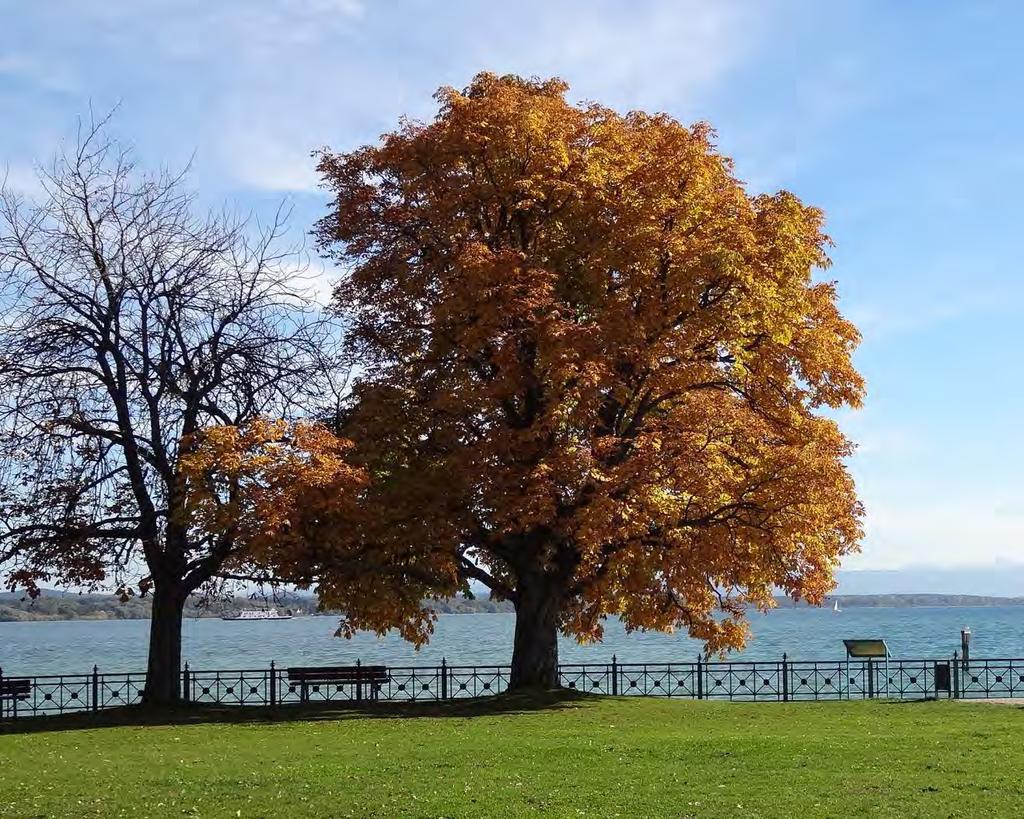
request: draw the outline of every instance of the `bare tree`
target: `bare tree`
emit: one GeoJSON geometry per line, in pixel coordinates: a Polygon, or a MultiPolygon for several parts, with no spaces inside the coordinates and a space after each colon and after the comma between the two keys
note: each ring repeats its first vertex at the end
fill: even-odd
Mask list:
{"type": "Polygon", "coordinates": [[[229,532],[205,532],[189,517],[186,482],[177,464],[195,432],[209,425],[240,425],[260,416],[294,418],[330,403],[335,395],[337,328],[307,295],[292,252],[281,249],[287,214],[280,210],[268,226],[226,215],[199,216],[181,173],[140,174],[130,153],[104,137],[104,122],[94,124],[41,175],[42,197],[32,203],[0,188],[0,567],[6,586],[34,591],[44,582],[90,587],[113,586],[122,594],[153,593],[146,697],[153,704],[179,699],[182,609],[189,595],[220,576],[253,569],[229,532]]]}

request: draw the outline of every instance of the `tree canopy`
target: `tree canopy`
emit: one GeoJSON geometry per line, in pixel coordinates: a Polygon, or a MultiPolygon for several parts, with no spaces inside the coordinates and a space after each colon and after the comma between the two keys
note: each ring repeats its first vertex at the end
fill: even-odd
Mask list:
{"type": "Polygon", "coordinates": [[[517,606],[513,685],[556,684],[557,628],[584,640],[601,638],[603,618],[617,614],[628,628],[688,630],[715,651],[741,646],[746,609],[771,606],[773,589],[817,603],[831,589],[837,561],[859,543],[862,510],[844,462],[853,447],[826,410],[860,406],[864,386],[850,359],[860,334],[838,311],[835,284],[815,278],[829,264],[822,212],[787,192],[751,196],[716,149],[708,125],[685,126],[668,116],[568,103],[565,83],[480,74],[466,90],[441,89],[437,116],[428,123],[406,121],[376,144],[347,153],[322,153],[318,167],[334,204],[316,228],[320,246],[348,272],[335,291],[334,304],[349,324],[348,351],[360,369],[339,428],[354,444],[351,459],[367,472],[360,523],[333,537],[334,569],[325,564],[324,603],[346,609],[348,628],[402,627],[412,639],[425,639],[431,624],[418,601],[477,581],[517,606]],[[345,557],[374,555],[361,566],[345,557]]]}

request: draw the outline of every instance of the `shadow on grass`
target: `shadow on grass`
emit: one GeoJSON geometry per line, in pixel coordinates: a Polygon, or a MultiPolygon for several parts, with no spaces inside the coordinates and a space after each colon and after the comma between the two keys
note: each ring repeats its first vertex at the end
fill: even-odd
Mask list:
{"type": "Polygon", "coordinates": [[[878,699],[877,702],[883,707],[905,707],[927,705],[933,705],[937,703],[993,705],[1018,709],[1024,709],[1024,698],[1002,698],[998,697],[986,698],[979,697],[975,698],[952,698],[944,696],[931,696],[917,699],[878,699]]]}
{"type": "Polygon", "coordinates": [[[932,704],[939,702],[955,701],[945,697],[938,698],[934,696],[930,696],[913,699],[888,698],[881,696],[874,699],[880,704],[884,706],[909,706],[925,704],[932,704]]]}
{"type": "Polygon", "coordinates": [[[364,703],[338,702],[281,705],[273,708],[266,706],[234,706],[195,704],[160,709],[141,706],[129,706],[99,711],[61,715],[24,717],[0,724],[0,735],[36,733],[116,727],[164,726],[223,723],[243,725],[284,723],[304,721],[340,721],[354,719],[472,718],[477,717],[534,713],[581,707],[594,698],[568,689],[548,692],[508,694],[443,702],[364,703]]]}

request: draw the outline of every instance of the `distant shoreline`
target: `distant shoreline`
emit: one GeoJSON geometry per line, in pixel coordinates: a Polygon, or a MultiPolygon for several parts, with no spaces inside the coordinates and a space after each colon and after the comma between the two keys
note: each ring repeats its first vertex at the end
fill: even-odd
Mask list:
{"type": "MultiPolygon", "coordinates": [[[[134,598],[125,603],[110,595],[48,592],[34,602],[10,593],[0,594],[0,622],[35,622],[85,620],[93,621],[149,619],[149,599],[134,598]]],[[[822,609],[827,610],[837,601],[840,609],[877,608],[971,608],[1024,607],[1024,598],[970,595],[914,594],[880,594],[876,595],[837,595],[828,597],[822,609]]],[[[297,616],[333,616],[335,612],[318,612],[313,597],[301,597],[274,604],[243,598],[221,602],[214,608],[189,605],[184,616],[189,619],[217,618],[230,611],[271,607],[290,610],[297,616]]],[[[509,602],[484,599],[455,599],[429,603],[441,614],[477,614],[510,613],[515,611],[509,602]]],[[[807,608],[806,603],[795,603],[787,598],[775,598],[779,608],[807,608]]]]}
{"type": "MultiPolygon", "coordinates": [[[[840,609],[849,608],[984,608],[1024,606],[1024,597],[1008,597],[977,595],[929,594],[906,594],[830,595],[823,607],[830,607],[834,602],[838,602],[840,609]]],[[[805,603],[795,603],[787,598],[775,598],[780,608],[806,607],[805,603]]]]}
{"type": "MultiPolygon", "coordinates": [[[[151,598],[134,597],[125,602],[112,595],[100,594],[80,594],[46,589],[38,599],[32,600],[15,593],[0,593],[0,622],[143,620],[150,620],[151,598]]],[[[279,600],[239,597],[233,599],[210,601],[195,600],[185,604],[184,619],[218,619],[224,615],[242,610],[276,609],[289,612],[295,616],[333,616],[341,612],[318,611],[316,599],[310,595],[298,596],[293,595],[279,600]]],[[[439,613],[496,613],[514,611],[510,602],[485,599],[455,599],[430,602],[439,613]]]]}

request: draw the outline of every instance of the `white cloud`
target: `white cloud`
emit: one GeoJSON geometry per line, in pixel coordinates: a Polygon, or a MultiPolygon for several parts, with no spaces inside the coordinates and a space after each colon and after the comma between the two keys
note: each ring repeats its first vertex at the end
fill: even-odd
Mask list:
{"type": "Polygon", "coordinates": [[[860,330],[866,343],[875,343],[897,336],[918,333],[965,317],[975,320],[978,316],[1012,309],[1019,301],[1019,294],[1005,282],[997,279],[990,271],[963,269],[944,270],[938,266],[926,272],[931,278],[929,292],[922,292],[915,277],[908,270],[902,273],[901,280],[889,283],[882,289],[877,300],[862,299],[844,307],[844,313],[860,330]]]}
{"type": "Polygon", "coordinates": [[[910,334],[956,318],[970,311],[972,307],[964,303],[964,299],[955,299],[950,301],[915,305],[913,310],[906,309],[907,302],[863,303],[854,305],[846,310],[846,315],[858,328],[867,341],[875,342],[882,336],[889,337],[895,335],[910,334]]]}
{"type": "Polygon", "coordinates": [[[857,457],[894,458],[911,458],[922,453],[927,445],[916,430],[892,425],[872,425],[868,423],[860,423],[857,418],[842,425],[845,432],[857,446],[856,453],[857,457]]]}
{"type": "Polygon", "coordinates": [[[264,57],[280,60],[284,55],[276,49],[290,47],[301,47],[321,41],[337,33],[338,28],[346,26],[363,15],[364,5],[358,0],[264,0],[260,2],[247,2],[209,5],[208,22],[216,28],[207,36],[218,38],[220,44],[244,55],[264,51],[264,57]]]}
{"type": "Polygon", "coordinates": [[[471,37],[473,60],[480,66],[531,74],[559,74],[574,84],[573,92],[625,108],[673,108],[692,103],[695,95],[708,89],[748,55],[758,17],[749,5],[744,12],[734,3],[681,2],[665,4],[620,6],[617,11],[601,6],[603,13],[592,4],[567,3],[543,5],[525,16],[528,26],[510,26],[499,20],[486,38],[471,37]]]}
{"type": "Polygon", "coordinates": [[[8,190],[30,199],[38,196],[44,191],[35,167],[24,164],[15,164],[0,169],[0,186],[8,190]]]}
{"type": "Polygon", "coordinates": [[[608,0],[522,0],[513,11],[470,0],[435,3],[407,0],[369,3],[361,0],[142,0],[128,4],[83,0],[65,15],[42,6],[19,22],[26,33],[47,44],[37,57],[0,57],[0,70],[34,76],[37,83],[75,81],[77,105],[109,106],[122,99],[125,119],[152,105],[172,144],[162,145],[162,132],[149,139],[164,156],[175,157],[175,143],[188,154],[198,144],[203,174],[231,180],[228,186],[277,191],[309,191],[317,183],[309,151],[327,145],[342,151],[372,140],[394,127],[402,114],[426,118],[434,111],[433,92],[442,84],[463,85],[482,70],[541,76],[560,75],[572,85],[572,99],[592,99],[621,108],[667,109],[685,121],[697,117],[695,102],[770,39],[767,8],[734,0],[712,3],[701,0],[642,0],[629,4],[608,0]]]}
{"type": "Polygon", "coordinates": [[[1022,561],[1024,554],[1024,487],[995,494],[984,492],[966,493],[962,484],[922,485],[916,487],[919,497],[913,497],[906,487],[899,493],[884,492],[877,486],[865,499],[867,511],[865,548],[862,555],[847,562],[847,567],[894,568],[923,564],[968,566],[1000,560],[1022,561]]]}
{"type": "Polygon", "coordinates": [[[872,103],[873,99],[867,90],[874,87],[868,78],[868,68],[862,61],[847,54],[837,53],[814,65],[814,70],[802,74],[787,95],[779,96],[781,104],[761,115],[757,128],[727,135],[729,144],[740,163],[739,170],[751,193],[773,191],[785,186],[804,169],[829,162],[835,162],[833,136],[842,125],[872,103]]]}
{"type": "Polygon", "coordinates": [[[329,144],[339,151],[369,141],[396,124],[399,116],[428,117],[435,107],[430,95],[440,84],[464,85],[478,71],[512,72],[533,76],[561,76],[571,84],[571,99],[595,99],[622,109],[643,108],[666,109],[686,120],[687,107],[745,59],[754,47],[757,16],[749,8],[742,16],[734,3],[681,2],[625,6],[575,2],[548,3],[523,2],[514,15],[494,15],[491,5],[449,4],[416,19],[416,36],[398,31],[411,23],[396,7],[372,6],[346,30],[306,41],[301,68],[282,66],[279,53],[259,53],[249,48],[245,65],[225,93],[224,107],[214,115],[220,126],[220,157],[231,174],[244,185],[273,190],[310,190],[317,183],[309,150],[329,144]],[[361,26],[395,28],[393,60],[382,60],[380,51],[365,48],[361,26]],[[425,64],[435,69],[426,77],[421,69],[425,64]]]}
{"type": "Polygon", "coordinates": [[[322,259],[311,255],[305,251],[299,251],[291,261],[284,265],[283,269],[291,275],[292,286],[304,296],[324,307],[329,306],[334,287],[341,277],[341,272],[322,259]]]}
{"type": "Polygon", "coordinates": [[[151,57],[159,55],[182,59],[200,59],[219,55],[228,60],[246,59],[251,54],[274,55],[278,60],[295,59],[298,54],[273,50],[299,46],[330,36],[336,29],[361,16],[364,10],[362,0],[220,0],[212,3],[205,0],[144,0],[130,4],[109,3],[102,0],[88,0],[78,11],[92,18],[92,24],[108,43],[120,45],[131,44],[133,39],[146,43],[151,57]]]}
{"type": "Polygon", "coordinates": [[[69,93],[78,90],[78,82],[71,72],[57,62],[40,59],[36,56],[17,52],[12,49],[0,55],[0,78],[5,76],[29,82],[42,91],[57,93],[69,93]]]}
{"type": "Polygon", "coordinates": [[[315,190],[319,181],[315,171],[315,162],[311,157],[309,148],[302,148],[307,143],[305,139],[296,134],[290,139],[280,134],[270,133],[268,129],[236,121],[221,132],[222,139],[218,151],[220,160],[227,164],[235,180],[245,187],[281,192],[315,190]]]}

